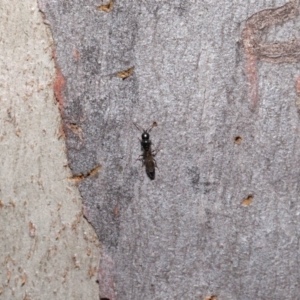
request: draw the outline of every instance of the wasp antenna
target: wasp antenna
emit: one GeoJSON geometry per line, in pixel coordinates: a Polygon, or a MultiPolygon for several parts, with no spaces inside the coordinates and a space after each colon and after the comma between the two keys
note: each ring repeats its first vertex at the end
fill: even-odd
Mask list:
{"type": "Polygon", "coordinates": [[[146,131],[134,122],[133,123],[138,130],[144,132],[142,131],[146,131]]]}
{"type": "Polygon", "coordinates": [[[150,133],[150,132],[153,128],[157,126],[157,122],[155,120],[152,125],[145,131],[149,133],[150,133]]]}

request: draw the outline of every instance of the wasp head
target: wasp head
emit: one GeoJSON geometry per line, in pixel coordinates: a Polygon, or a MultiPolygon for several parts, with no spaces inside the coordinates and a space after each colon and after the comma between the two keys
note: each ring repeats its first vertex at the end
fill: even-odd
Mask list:
{"type": "Polygon", "coordinates": [[[149,133],[145,131],[144,131],[142,135],[143,136],[141,136],[143,141],[148,141],[150,136],[149,137],[149,133]]]}

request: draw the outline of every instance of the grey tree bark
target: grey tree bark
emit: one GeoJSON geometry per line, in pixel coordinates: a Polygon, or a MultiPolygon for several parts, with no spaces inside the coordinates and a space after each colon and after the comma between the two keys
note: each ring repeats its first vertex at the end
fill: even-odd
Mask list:
{"type": "Polygon", "coordinates": [[[40,7],[52,29],[56,50],[57,74],[56,95],[60,103],[66,137],[69,162],[73,175],[80,181],[79,189],[83,198],[85,216],[94,227],[102,244],[103,250],[99,273],[100,293],[102,299],[284,299],[296,299],[300,293],[299,276],[299,162],[300,158],[299,119],[299,1],[266,0],[262,1],[147,1],[60,1],[40,0],[40,7]],[[156,157],[158,168],[155,180],[150,180],[136,159],[140,153],[140,145],[137,139],[141,134],[133,125],[134,121],[144,128],[156,121],[158,126],[151,131],[151,139],[159,151],[156,157]]]}

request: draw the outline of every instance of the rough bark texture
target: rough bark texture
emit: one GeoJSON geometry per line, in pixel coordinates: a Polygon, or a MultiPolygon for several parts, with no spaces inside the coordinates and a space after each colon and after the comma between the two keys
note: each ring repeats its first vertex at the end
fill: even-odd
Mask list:
{"type": "Polygon", "coordinates": [[[92,223],[103,246],[103,253],[99,275],[101,297],[112,300],[122,299],[292,299],[300,296],[299,269],[299,237],[298,224],[300,220],[299,181],[300,146],[298,109],[300,88],[299,69],[299,1],[182,1],[128,0],[112,2],[91,1],[59,1],[41,0],[40,5],[51,28],[55,40],[58,79],[55,93],[61,104],[70,166],[74,174],[82,179],[79,187],[84,202],[85,216],[92,223]],[[140,134],[133,125],[133,120],[143,127],[148,127],[155,120],[159,125],[151,131],[151,140],[161,150],[156,157],[159,168],[155,180],[150,181],[136,159],[140,153],[138,138],[140,134]]]}
{"type": "Polygon", "coordinates": [[[64,139],[59,137],[60,117],[53,91],[53,83],[55,74],[52,53],[53,41],[35,1],[2,0],[0,6],[0,86],[0,237],[0,299],[6,300],[11,299],[37,300],[44,299],[98,299],[97,271],[99,260],[99,241],[94,231],[83,217],[81,199],[73,180],[68,179],[71,175],[68,167],[64,139]]]}

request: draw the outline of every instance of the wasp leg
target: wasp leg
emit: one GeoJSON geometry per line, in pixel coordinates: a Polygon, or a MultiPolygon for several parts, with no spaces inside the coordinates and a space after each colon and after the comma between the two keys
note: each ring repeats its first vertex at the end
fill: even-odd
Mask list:
{"type": "Polygon", "coordinates": [[[161,149],[156,149],[152,151],[152,156],[155,157],[160,150],[163,150],[161,149]]]}
{"type": "MultiPolygon", "coordinates": [[[[156,161],[153,157],[154,166],[158,169],[159,169],[157,165],[156,161]]],[[[153,156],[153,155],[152,154],[152,156],[153,156]]]]}
{"type": "Polygon", "coordinates": [[[137,160],[142,161],[142,167],[145,166],[144,159],[143,160],[143,155],[139,155],[139,158],[136,159],[136,161],[139,161],[137,160]]]}

